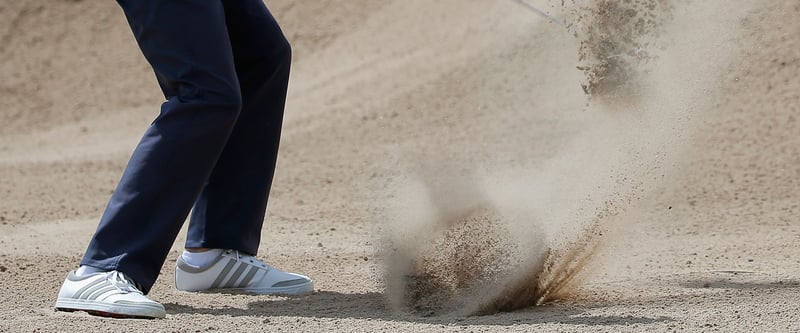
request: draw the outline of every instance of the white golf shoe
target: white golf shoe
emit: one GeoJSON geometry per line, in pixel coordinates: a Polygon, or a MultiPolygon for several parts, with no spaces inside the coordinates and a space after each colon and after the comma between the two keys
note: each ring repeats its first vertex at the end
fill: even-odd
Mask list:
{"type": "Polygon", "coordinates": [[[163,305],[149,299],[138,289],[134,283],[121,272],[115,271],[94,273],[83,276],[76,275],[74,270],[67,276],[59,292],[55,307],[59,311],[85,311],[94,315],[118,318],[164,318],[166,314],[163,305]]]}
{"type": "Polygon", "coordinates": [[[265,263],[252,256],[233,250],[225,250],[214,261],[203,267],[194,266],[185,262],[182,257],[178,257],[175,273],[175,284],[177,289],[182,291],[225,292],[238,292],[268,295],[304,295],[313,292],[314,284],[310,278],[299,274],[284,272],[265,263]]]}

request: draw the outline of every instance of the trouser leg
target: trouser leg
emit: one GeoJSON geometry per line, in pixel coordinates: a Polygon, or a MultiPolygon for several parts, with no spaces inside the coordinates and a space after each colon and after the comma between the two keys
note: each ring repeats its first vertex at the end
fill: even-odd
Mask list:
{"type": "Polygon", "coordinates": [[[220,1],[204,0],[119,0],[143,53],[152,66],[167,100],[162,106],[160,114],[147,129],[135,150],[109,203],[81,264],[120,271],[128,275],[140,284],[144,292],[149,291],[183,222],[209,176],[229,137],[242,106],[241,95],[223,6],[220,1]]]}
{"type": "Polygon", "coordinates": [[[186,247],[236,249],[253,255],[257,252],[270,188],[276,163],[291,60],[290,46],[273,17],[261,0],[224,0],[223,3],[238,77],[243,99],[242,111],[231,135],[208,181],[194,207],[188,233],[186,247]]]}

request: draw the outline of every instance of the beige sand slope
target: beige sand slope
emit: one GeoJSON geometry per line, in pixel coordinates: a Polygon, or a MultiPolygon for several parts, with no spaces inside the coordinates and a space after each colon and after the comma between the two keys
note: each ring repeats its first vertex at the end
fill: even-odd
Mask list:
{"type": "MultiPolygon", "coordinates": [[[[578,44],[567,32],[511,1],[268,1],[295,48],[295,59],[279,167],[260,253],[275,265],[309,274],[317,280],[318,293],[300,298],[184,294],[173,290],[170,261],[150,296],[166,305],[169,318],[157,321],[118,321],[52,311],[53,300],[64,274],[76,264],[133,147],[161,100],[148,66],[140,56],[120,10],[113,1],[19,0],[0,3],[0,302],[0,331],[68,331],[78,329],[136,331],[671,331],[797,331],[800,290],[800,82],[800,5],[795,1],[680,1],[653,54],[659,56],[641,76],[642,101],[624,106],[589,101],[581,89],[582,73],[576,69],[578,44]],[[478,192],[518,211],[530,209],[537,222],[530,225],[551,233],[586,222],[608,201],[616,205],[615,215],[598,221],[605,229],[604,246],[571,296],[546,306],[481,317],[450,315],[427,317],[390,311],[384,293],[385,241],[396,223],[421,221],[432,204],[419,194],[418,182],[431,188],[441,203],[460,203],[460,194],[478,192]]],[[[542,1],[537,5],[568,18],[572,4],[542,1]]]]}

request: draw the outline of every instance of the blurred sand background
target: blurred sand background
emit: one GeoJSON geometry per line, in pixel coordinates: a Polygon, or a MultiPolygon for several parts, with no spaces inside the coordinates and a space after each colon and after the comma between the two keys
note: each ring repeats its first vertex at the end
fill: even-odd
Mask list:
{"type": "MultiPolygon", "coordinates": [[[[182,244],[179,238],[150,296],[167,307],[166,321],[115,320],[53,311],[56,293],[67,271],[75,267],[137,140],[157,111],[162,98],[151,71],[138,50],[120,9],[114,1],[22,0],[0,3],[0,305],[0,331],[307,331],[647,331],[800,331],[800,22],[800,3],[793,1],[678,1],[653,54],[658,56],[635,82],[646,88],[638,102],[623,106],[588,98],[581,88],[583,73],[577,69],[579,42],[558,25],[548,22],[513,1],[437,0],[267,1],[295,50],[281,152],[259,254],[275,266],[309,275],[318,282],[315,294],[299,298],[235,295],[200,295],[176,292],[172,285],[172,263],[182,244]],[[433,198],[454,196],[464,174],[495,200],[517,193],[510,207],[532,209],[545,230],[592,220],[603,227],[602,247],[568,297],[539,307],[485,316],[431,315],[392,311],[386,299],[385,240],[393,228],[423,215],[428,205],[411,191],[401,192],[397,184],[407,179],[448,177],[449,186],[432,186],[433,198]]],[[[568,18],[575,3],[531,1],[559,17],[568,18]]]]}

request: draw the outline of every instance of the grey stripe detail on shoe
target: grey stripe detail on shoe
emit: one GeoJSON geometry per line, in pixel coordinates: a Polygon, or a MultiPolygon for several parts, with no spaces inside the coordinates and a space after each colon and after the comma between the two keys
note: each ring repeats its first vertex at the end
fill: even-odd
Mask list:
{"type": "Polygon", "coordinates": [[[98,290],[93,291],[87,295],[87,300],[96,300],[102,295],[110,291],[117,290],[117,288],[112,285],[108,285],[98,290]]]}
{"type": "Polygon", "coordinates": [[[240,278],[244,271],[244,270],[248,268],[249,266],[243,263],[241,263],[237,269],[234,272],[230,278],[225,285],[225,287],[236,287],[236,281],[240,278]]]}
{"type": "MultiPolygon", "coordinates": [[[[87,299],[84,295],[85,292],[89,289],[94,288],[98,288],[102,287],[102,284],[107,283],[107,279],[103,278],[92,282],[81,288],[77,291],[74,293],[73,298],[82,299],[87,299]]],[[[88,296],[88,292],[87,295],[85,296],[88,296]]]]}
{"type": "Polygon", "coordinates": [[[236,263],[237,261],[233,259],[229,258],[228,257],[229,261],[223,269],[219,275],[210,287],[210,289],[214,289],[219,288],[225,278],[236,263]]]}
{"type": "Polygon", "coordinates": [[[75,297],[79,299],[83,299],[87,300],[90,299],[93,293],[100,289],[102,289],[110,286],[110,284],[106,283],[103,283],[99,284],[94,284],[89,288],[85,290],[77,297],[75,297]]]}
{"type": "Polygon", "coordinates": [[[237,287],[242,288],[247,287],[259,270],[259,268],[254,266],[250,266],[250,269],[242,281],[237,287]]]}
{"type": "Polygon", "coordinates": [[[300,278],[301,279],[296,279],[285,281],[280,282],[273,285],[272,287],[286,287],[304,284],[309,282],[309,280],[300,278]]]}

